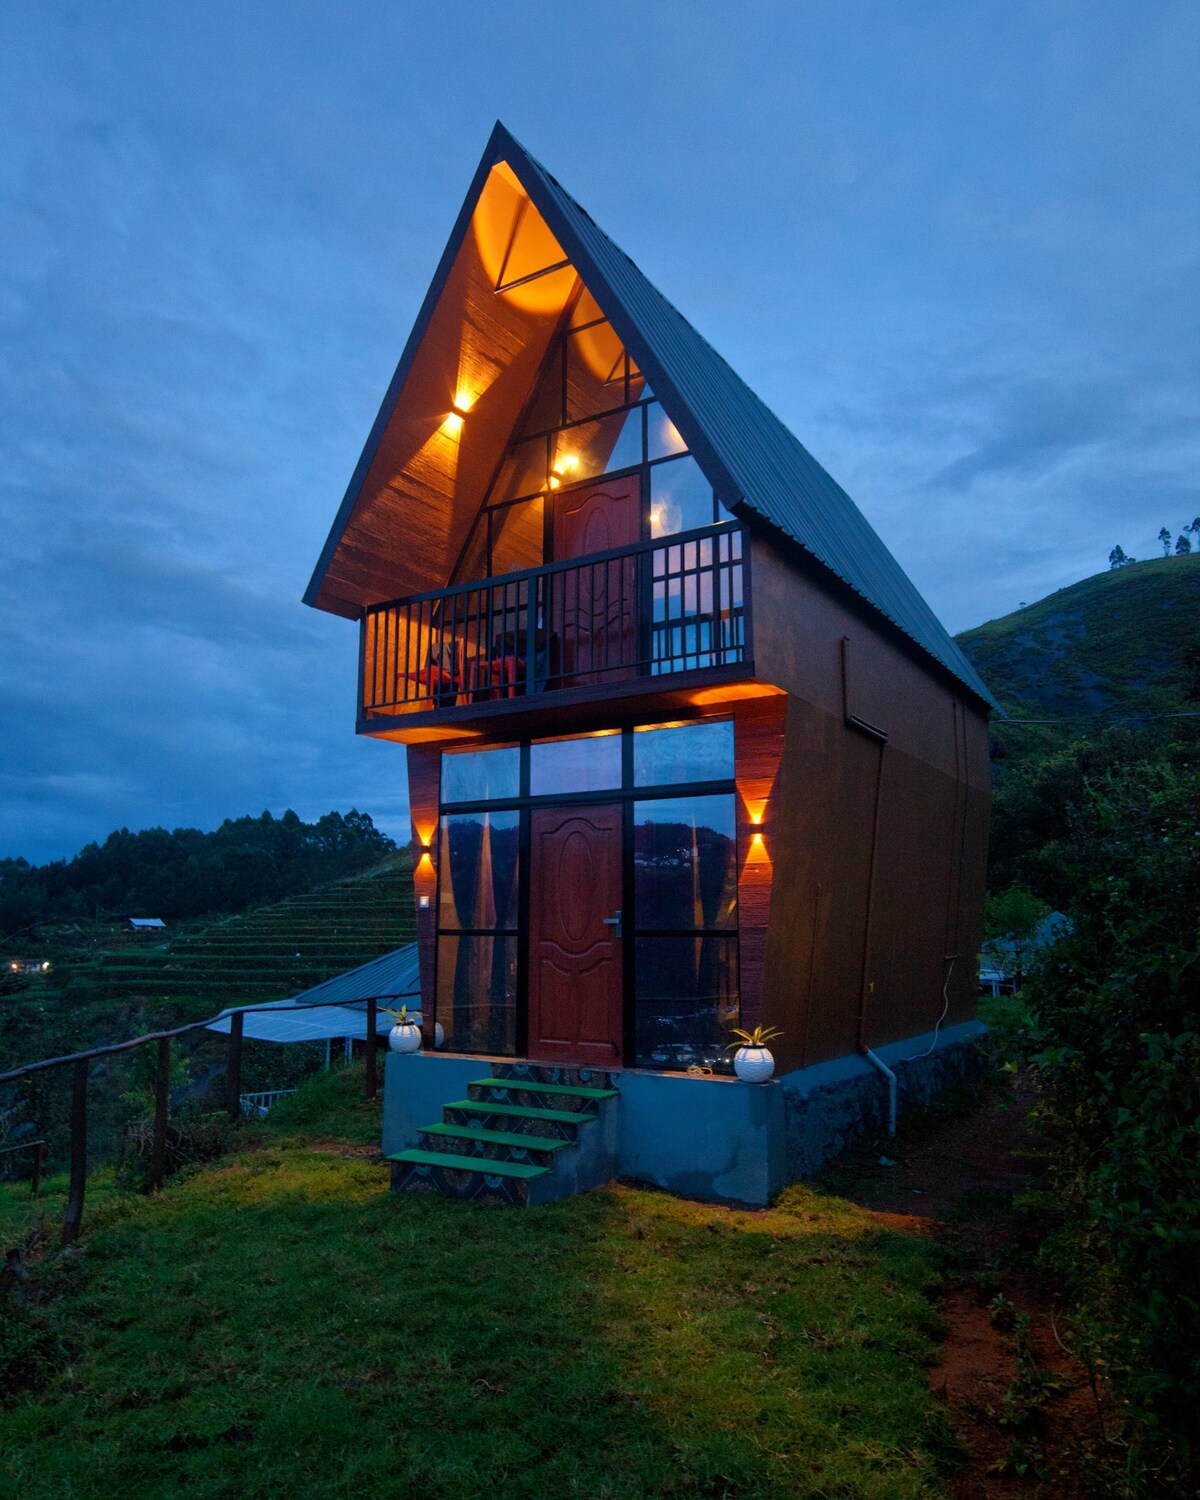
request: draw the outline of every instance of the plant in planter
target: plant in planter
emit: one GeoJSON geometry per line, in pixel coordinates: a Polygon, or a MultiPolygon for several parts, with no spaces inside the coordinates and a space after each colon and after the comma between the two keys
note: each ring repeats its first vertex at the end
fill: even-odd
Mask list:
{"type": "Polygon", "coordinates": [[[738,1039],[726,1045],[726,1049],[734,1052],[733,1063],[735,1072],[740,1080],[750,1083],[766,1082],[774,1072],[775,1062],[767,1044],[784,1034],[779,1028],[756,1026],[752,1032],[733,1028],[733,1036],[738,1039]]]}
{"type": "Polygon", "coordinates": [[[389,1048],[398,1053],[405,1054],[414,1052],[420,1048],[422,1040],[420,1027],[422,1019],[420,1011],[410,1012],[406,1006],[402,1006],[398,1011],[383,1006],[385,1013],[393,1017],[395,1022],[388,1034],[389,1048]]]}

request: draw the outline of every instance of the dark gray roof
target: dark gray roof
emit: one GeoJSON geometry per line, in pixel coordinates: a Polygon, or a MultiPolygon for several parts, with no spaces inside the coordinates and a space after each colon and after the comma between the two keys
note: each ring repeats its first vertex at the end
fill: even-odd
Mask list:
{"type": "Polygon", "coordinates": [[[998,707],[976,671],[848,495],[784,425],[545,168],[497,122],[431,288],[305,598],[312,602],[415,352],[489,169],[501,160],[508,164],[637,362],[726,503],[753,526],[756,518],[802,549],[986,703],[998,707]]]}
{"type": "MultiPolygon", "coordinates": [[[[392,1003],[392,1010],[405,1003],[410,1010],[419,1009],[419,974],[416,943],[412,943],[288,998],[259,1007],[245,1015],[244,1034],[247,1038],[285,1043],[360,1035],[365,1025],[365,1001],[371,998],[392,1003]]],[[[213,1031],[229,1032],[229,1009],[207,1027],[213,1031]]],[[[393,1024],[392,1018],[381,1012],[376,1023],[378,1032],[386,1032],[393,1024]]]]}

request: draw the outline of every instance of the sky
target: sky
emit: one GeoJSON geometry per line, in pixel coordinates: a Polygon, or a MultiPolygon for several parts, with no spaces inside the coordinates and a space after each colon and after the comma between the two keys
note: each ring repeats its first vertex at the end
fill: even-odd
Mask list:
{"type": "Polygon", "coordinates": [[[403,751],[353,734],[357,628],[299,602],[493,123],[500,117],[844,484],[951,631],[976,625],[1103,568],[1114,545],[1143,558],[1200,512],[1200,6],[1040,0],[812,0],[808,3],[409,3],[405,0],[205,0],[204,5],[0,0],[0,857],[62,858],[118,826],[215,826],[228,815],[360,807],[397,838],[408,838],[403,751]]]}

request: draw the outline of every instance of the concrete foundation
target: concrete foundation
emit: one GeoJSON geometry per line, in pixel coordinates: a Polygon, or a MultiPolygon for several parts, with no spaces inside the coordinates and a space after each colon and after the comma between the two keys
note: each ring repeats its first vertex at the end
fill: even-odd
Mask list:
{"type": "MultiPolygon", "coordinates": [[[[863,1134],[887,1128],[888,1081],[862,1057],[856,1054],[793,1072],[758,1086],[727,1078],[627,1070],[611,1075],[620,1097],[615,1110],[615,1173],[623,1179],[648,1183],[688,1198],[733,1205],[765,1206],[786,1183],[811,1176],[863,1134]]],[[[421,1127],[440,1120],[445,1103],[466,1097],[469,1084],[487,1074],[493,1062],[511,1064],[512,1060],[422,1052],[387,1057],[382,1148],[387,1155],[417,1146],[421,1127]]],[[[897,1076],[899,1114],[930,1102],[947,1089],[980,1076],[986,1064],[980,1043],[988,1028],[976,1021],[875,1049],[897,1076]]]]}

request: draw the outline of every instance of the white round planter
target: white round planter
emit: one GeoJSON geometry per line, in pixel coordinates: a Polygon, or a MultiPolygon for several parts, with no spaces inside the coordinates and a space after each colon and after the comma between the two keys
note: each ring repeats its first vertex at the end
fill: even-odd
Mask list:
{"type": "Polygon", "coordinates": [[[417,1024],[409,1022],[405,1024],[397,1024],[392,1027],[388,1034],[389,1047],[394,1051],[401,1054],[409,1054],[419,1049],[422,1041],[420,1028],[417,1024]]]}
{"type": "Polygon", "coordinates": [[[761,1083],[766,1081],[772,1076],[775,1066],[773,1055],[766,1047],[748,1047],[742,1046],[735,1051],[733,1059],[734,1069],[739,1079],[748,1083],[761,1083]]]}

